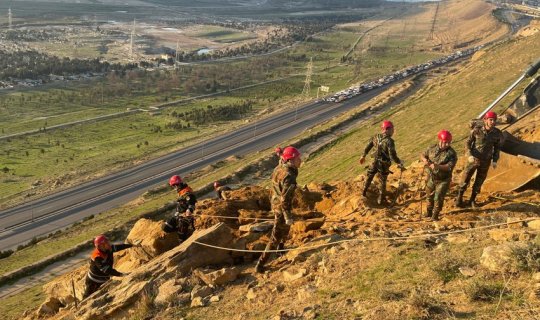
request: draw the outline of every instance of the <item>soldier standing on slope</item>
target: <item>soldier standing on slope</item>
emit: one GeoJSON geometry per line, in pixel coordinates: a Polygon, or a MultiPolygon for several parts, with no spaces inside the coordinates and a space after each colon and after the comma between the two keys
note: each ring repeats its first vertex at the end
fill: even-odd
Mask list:
{"type": "Polygon", "coordinates": [[[394,127],[391,121],[386,120],[382,122],[381,127],[382,132],[372,137],[365,148],[362,156],[359,160],[360,164],[364,164],[366,155],[375,147],[373,155],[374,160],[367,172],[367,178],[362,193],[362,195],[366,198],[368,189],[375,175],[379,173],[381,185],[377,202],[380,205],[385,203],[385,197],[387,177],[390,173],[389,169],[392,161],[398,164],[400,169],[404,171],[404,166],[402,161],[398,157],[395,150],[394,140],[391,138],[394,132],[394,127]]]}
{"type": "Polygon", "coordinates": [[[466,144],[468,151],[468,162],[463,173],[458,194],[456,201],[456,206],[460,207],[464,207],[463,196],[468,186],[473,175],[476,173],[471,195],[468,205],[474,208],[477,206],[475,200],[487,176],[490,165],[496,169],[500,151],[500,147],[503,137],[501,131],[495,127],[497,118],[497,113],[490,111],[483,116],[483,125],[474,127],[471,131],[466,144]]]}
{"type": "Polygon", "coordinates": [[[428,168],[429,172],[426,183],[426,191],[428,198],[428,205],[426,215],[427,218],[431,218],[435,221],[439,220],[439,215],[442,209],[444,202],[444,198],[449,188],[452,176],[452,172],[457,162],[457,155],[455,151],[450,145],[452,140],[452,136],[450,132],[446,130],[441,130],[438,134],[438,143],[428,148],[420,157],[426,167],[428,168]]]}
{"type": "Polygon", "coordinates": [[[269,257],[270,253],[266,251],[271,250],[275,248],[279,249],[283,248],[283,244],[289,232],[290,227],[293,223],[292,215],[291,213],[293,196],[297,185],[296,179],[298,175],[298,170],[301,164],[301,153],[295,148],[290,146],[283,149],[280,162],[274,170],[272,174],[272,189],[271,206],[275,216],[274,223],[269,243],[267,245],[264,253],[260,257],[255,267],[256,272],[260,273],[264,272],[264,265],[269,257]]]}

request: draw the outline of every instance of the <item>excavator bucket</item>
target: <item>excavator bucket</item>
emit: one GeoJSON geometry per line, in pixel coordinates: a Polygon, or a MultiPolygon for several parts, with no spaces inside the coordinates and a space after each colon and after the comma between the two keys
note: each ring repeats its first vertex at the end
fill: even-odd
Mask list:
{"type": "Polygon", "coordinates": [[[502,153],[498,162],[496,170],[490,170],[488,177],[484,184],[483,189],[489,191],[510,191],[528,188],[540,188],[540,83],[540,75],[530,83],[525,89],[523,94],[515,100],[499,118],[507,124],[502,128],[504,139],[501,148],[502,153]]]}

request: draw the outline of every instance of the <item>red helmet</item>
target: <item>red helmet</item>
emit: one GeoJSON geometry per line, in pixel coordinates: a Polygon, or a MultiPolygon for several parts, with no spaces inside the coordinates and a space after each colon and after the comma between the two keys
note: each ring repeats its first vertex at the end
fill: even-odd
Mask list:
{"type": "Polygon", "coordinates": [[[104,245],[109,245],[110,247],[110,243],[108,239],[105,235],[98,235],[94,240],[94,246],[99,249],[101,247],[104,245]]]}
{"type": "Polygon", "coordinates": [[[180,176],[176,175],[172,176],[169,180],[169,185],[172,187],[180,184],[181,182],[182,184],[182,180],[180,176]]]}
{"type": "Polygon", "coordinates": [[[275,149],[275,153],[279,155],[281,155],[283,151],[284,150],[280,147],[276,147],[275,149]]]}
{"type": "Polygon", "coordinates": [[[450,143],[452,140],[452,134],[447,130],[440,130],[438,134],[438,139],[441,141],[450,143]]]}
{"type": "Polygon", "coordinates": [[[483,119],[492,119],[497,120],[497,114],[495,112],[491,111],[487,112],[484,116],[483,119]]]}
{"type": "Polygon", "coordinates": [[[297,158],[301,156],[300,152],[295,147],[289,146],[285,148],[284,148],[282,153],[281,156],[284,161],[287,161],[292,159],[297,158]]]}
{"type": "Polygon", "coordinates": [[[215,181],[213,185],[215,189],[216,189],[222,185],[217,181],[215,181]]]}
{"type": "Polygon", "coordinates": [[[386,130],[394,127],[392,122],[387,120],[386,120],[382,122],[381,127],[382,129],[386,130]]]}

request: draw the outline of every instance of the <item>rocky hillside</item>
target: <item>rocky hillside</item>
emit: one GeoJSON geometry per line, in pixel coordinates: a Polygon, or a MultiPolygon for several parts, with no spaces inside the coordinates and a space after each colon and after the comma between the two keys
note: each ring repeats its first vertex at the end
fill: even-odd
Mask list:
{"type": "MultiPolygon", "coordinates": [[[[539,303],[540,285],[540,246],[539,191],[501,192],[482,198],[482,208],[474,211],[454,208],[452,201],[447,201],[441,221],[433,222],[422,220],[420,211],[425,208],[421,167],[413,164],[404,174],[402,181],[405,188],[391,209],[375,205],[373,193],[365,200],[359,195],[363,179],[326,184],[311,184],[297,190],[295,197],[295,221],[286,246],[290,251],[274,258],[265,274],[254,274],[254,261],[266,242],[271,218],[268,189],[252,186],[228,192],[226,201],[207,199],[198,205],[197,233],[179,246],[176,235],[164,234],[160,228],[161,222],[141,219],[133,228],[125,241],[142,240],[142,247],[128,249],[116,255],[116,268],[130,275],[112,280],[87,299],[75,304],[73,284],[78,301],[81,297],[87,266],[58,278],[44,287],[49,297],[40,308],[26,313],[27,318],[78,319],[260,319],[441,319],[457,317],[470,318],[509,319],[509,313],[530,312],[538,317],[540,313],[531,307],[539,303]]],[[[394,199],[398,181],[394,178],[389,199],[394,199]]],[[[523,314],[520,319],[530,319],[523,314]]]]}

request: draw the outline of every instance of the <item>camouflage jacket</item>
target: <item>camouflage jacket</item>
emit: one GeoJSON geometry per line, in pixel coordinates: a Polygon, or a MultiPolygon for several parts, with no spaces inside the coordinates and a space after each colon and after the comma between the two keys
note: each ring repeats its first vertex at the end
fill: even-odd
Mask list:
{"type": "Polygon", "coordinates": [[[499,158],[500,146],[503,137],[501,131],[495,127],[488,131],[483,126],[473,127],[466,143],[469,154],[474,157],[482,161],[488,161],[492,159],[494,163],[497,162],[499,158]]]}
{"type": "Polygon", "coordinates": [[[438,169],[434,170],[428,168],[429,171],[434,180],[450,180],[452,176],[452,172],[457,162],[457,154],[454,149],[450,147],[444,150],[440,149],[439,145],[435,144],[427,149],[424,153],[423,156],[433,163],[440,165],[449,165],[449,171],[439,170],[438,169]]]}
{"type": "Polygon", "coordinates": [[[381,133],[372,137],[365,148],[363,156],[365,157],[370,151],[373,147],[374,149],[373,156],[375,161],[379,161],[385,164],[391,165],[391,160],[398,164],[402,162],[398,157],[395,148],[394,140],[385,134],[381,133]]]}
{"type": "Polygon", "coordinates": [[[292,207],[292,201],[295,189],[297,184],[296,179],[298,175],[298,169],[293,167],[286,163],[280,163],[274,170],[271,178],[272,180],[272,205],[273,209],[278,208],[284,211],[290,211],[292,207]]]}

